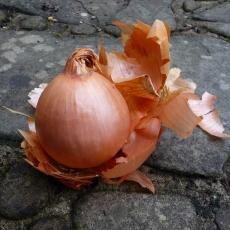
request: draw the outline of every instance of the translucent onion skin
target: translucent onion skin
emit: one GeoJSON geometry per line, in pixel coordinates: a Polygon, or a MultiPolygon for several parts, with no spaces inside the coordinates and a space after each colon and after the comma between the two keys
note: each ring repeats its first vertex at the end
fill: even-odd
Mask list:
{"type": "Polygon", "coordinates": [[[63,165],[73,168],[89,168],[94,167],[106,162],[116,154],[126,141],[129,134],[130,120],[128,107],[123,97],[113,84],[96,72],[88,71],[87,74],[78,75],[76,71],[65,71],[52,80],[42,93],[37,105],[35,116],[35,125],[38,138],[42,146],[49,155],[55,160],[63,165]]]}

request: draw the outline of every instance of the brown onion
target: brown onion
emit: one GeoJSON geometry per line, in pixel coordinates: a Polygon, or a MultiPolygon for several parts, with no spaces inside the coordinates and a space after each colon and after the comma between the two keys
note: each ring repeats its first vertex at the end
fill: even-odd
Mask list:
{"type": "Polygon", "coordinates": [[[66,166],[74,168],[89,168],[97,166],[107,161],[116,154],[126,141],[129,134],[130,120],[128,107],[124,99],[120,93],[111,82],[98,73],[99,69],[96,59],[96,55],[91,49],[77,49],[68,60],[64,71],[51,81],[42,93],[37,105],[35,116],[35,121],[37,136],[42,146],[51,157],[58,162],[66,166]]]}

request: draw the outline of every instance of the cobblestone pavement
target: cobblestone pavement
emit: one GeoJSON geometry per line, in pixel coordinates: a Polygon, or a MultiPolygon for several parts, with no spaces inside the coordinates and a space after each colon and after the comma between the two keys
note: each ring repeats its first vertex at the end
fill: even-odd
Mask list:
{"type": "Polygon", "coordinates": [[[140,169],[144,173],[153,181],[156,191],[154,195],[134,182],[125,182],[119,185],[109,185],[99,178],[91,185],[80,191],[71,190],[54,179],[35,170],[23,160],[24,152],[19,146],[22,139],[17,130],[28,130],[25,117],[10,113],[1,107],[5,106],[31,115],[35,112],[26,101],[29,92],[43,82],[47,83],[61,72],[69,55],[76,47],[90,47],[98,53],[98,41],[100,40],[108,52],[112,49],[122,50],[123,46],[119,38],[121,31],[111,23],[116,20],[133,23],[138,19],[150,25],[155,19],[166,20],[170,25],[172,32],[170,44],[172,67],[178,67],[183,70],[181,76],[197,83],[196,93],[200,96],[206,91],[217,96],[215,106],[220,112],[220,117],[226,131],[230,135],[230,99],[229,95],[230,85],[230,1],[224,0],[215,1],[171,0],[72,0],[29,1],[23,0],[0,0],[0,162],[0,229],[7,230],[27,229],[34,230],[47,229],[62,230],[73,229],[98,230],[109,229],[200,230],[230,230],[230,139],[222,139],[211,136],[197,128],[189,139],[181,140],[171,131],[166,129],[158,143],[156,149],[140,169]],[[53,21],[47,18],[52,17],[53,21]]]}

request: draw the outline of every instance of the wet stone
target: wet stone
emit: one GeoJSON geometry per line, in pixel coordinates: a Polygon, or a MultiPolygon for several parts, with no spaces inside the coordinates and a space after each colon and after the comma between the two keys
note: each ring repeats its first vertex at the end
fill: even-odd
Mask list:
{"type": "Polygon", "coordinates": [[[17,219],[30,217],[36,214],[48,204],[52,198],[56,188],[56,182],[54,179],[43,174],[25,162],[21,162],[13,168],[7,173],[5,178],[1,184],[0,189],[0,214],[5,217],[9,219],[17,219]]]}
{"type": "MultiPolygon", "coordinates": [[[[228,122],[230,118],[228,105],[230,104],[230,98],[227,92],[230,88],[229,80],[228,77],[230,69],[228,64],[230,60],[229,56],[230,48],[230,44],[229,43],[219,39],[208,37],[199,38],[184,36],[173,36],[170,42],[171,46],[172,67],[178,67],[183,70],[181,77],[197,84],[196,92],[200,99],[205,91],[217,96],[217,100],[214,104],[215,108],[220,111],[220,118],[222,122],[228,122]]],[[[156,148],[153,153],[146,162],[149,166],[187,174],[193,174],[207,176],[216,176],[222,173],[222,169],[229,156],[230,142],[230,138],[221,138],[215,137],[209,134],[197,127],[189,138],[185,139],[181,139],[172,131],[168,129],[165,129],[157,144],[156,148]]],[[[230,134],[230,126],[226,125],[224,133],[230,134]]]]}
{"type": "Polygon", "coordinates": [[[201,4],[198,2],[193,1],[189,0],[188,0],[184,2],[183,5],[183,9],[187,12],[191,12],[201,7],[201,4]]]}
{"type": "Polygon", "coordinates": [[[208,28],[210,32],[214,33],[227,38],[230,38],[230,23],[220,23],[222,24],[217,24],[208,28]]]}
{"type": "Polygon", "coordinates": [[[172,31],[176,29],[176,25],[175,16],[173,12],[172,11],[171,6],[172,0],[153,0],[150,2],[147,0],[132,0],[127,7],[127,8],[119,12],[116,16],[114,20],[131,23],[137,23],[137,19],[138,19],[150,25],[152,25],[155,20],[157,19],[165,21],[167,21],[170,26],[172,31]]]}
{"type": "Polygon", "coordinates": [[[113,37],[117,37],[116,38],[121,36],[121,30],[116,26],[112,25],[108,25],[103,28],[105,32],[109,34],[115,36],[113,37]]]}
{"type": "Polygon", "coordinates": [[[69,230],[67,223],[59,217],[47,217],[45,218],[40,220],[31,227],[30,230],[45,230],[43,229],[52,230],[69,230]]]}
{"type": "Polygon", "coordinates": [[[222,208],[217,212],[215,220],[217,224],[219,229],[222,230],[229,230],[230,228],[229,222],[230,218],[230,206],[227,206],[222,208]]]}
{"type": "Polygon", "coordinates": [[[42,31],[47,29],[46,22],[47,24],[47,20],[44,18],[40,16],[28,16],[26,19],[21,22],[21,27],[22,29],[35,30],[42,31]]]}
{"type": "Polygon", "coordinates": [[[194,208],[190,202],[186,197],[177,195],[156,195],[139,193],[105,192],[98,192],[94,193],[90,193],[80,197],[73,207],[73,223],[74,229],[83,229],[87,230],[92,229],[109,229],[113,230],[128,229],[138,230],[143,229],[161,230],[176,229],[198,230],[196,215],[194,208]]]}
{"type": "Polygon", "coordinates": [[[230,23],[230,4],[229,2],[225,2],[217,5],[208,10],[206,10],[197,14],[194,14],[193,18],[205,21],[222,22],[226,23],[230,23]]]}
{"type": "Polygon", "coordinates": [[[84,24],[77,25],[72,28],[71,33],[75,35],[91,35],[95,33],[96,32],[96,28],[93,26],[89,25],[82,23],[84,24]]]}

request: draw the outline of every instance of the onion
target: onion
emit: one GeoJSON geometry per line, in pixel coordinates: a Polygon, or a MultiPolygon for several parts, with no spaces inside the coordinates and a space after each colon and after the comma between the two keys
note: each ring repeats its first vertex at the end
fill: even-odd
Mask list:
{"type": "Polygon", "coordinates": [[[49,155],[58,162],[66,166],[74,168],[89,168],[97,166],[107,161],[114,156],[123,145],[127,139],[129,134],[130,120],[128,107],[123,97],[114,85],[96,71],[99,71],[96,62],[96,55],[91,49],[77,49],[68,60],[64,71],[51,81],[41,95],[37,105],[35,116],[35,123],[37,136],[42,146],[49,155]]]}

